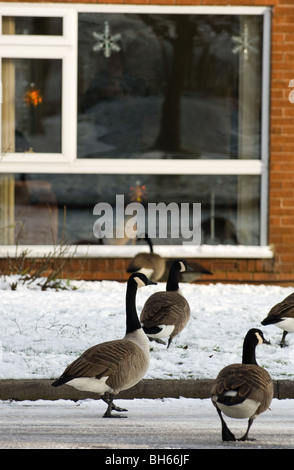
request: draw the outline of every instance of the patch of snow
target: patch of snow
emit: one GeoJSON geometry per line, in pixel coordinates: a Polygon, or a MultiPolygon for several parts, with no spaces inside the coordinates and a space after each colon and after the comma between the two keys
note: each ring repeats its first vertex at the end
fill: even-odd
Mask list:
{"type": "MultiPolygon", "coordinates": [[[[1,352],[0,379],[58,378],[67,365],[82,353],[85,349],[98,343],[123,337],[125,332],[125,302],[126,284],[113,281],[72,281],[71,285],[75,290],[41,290],[37,283],[29,285],[20,283],[17,276],[0,278],[1,352]],[[11,290],[10,285],[18,281],[17,290],[11,290]]],[[[248,330],[253,327],[260,328],[272,344],[259,346],[257,350],[257,362],[268,370],[274,380],[294,378],[294,335],[289,334],[287,338],[289,346],[283,349],[279,345],[283,330],[271,325],[264,328],[260,323],[273,305],[282,300],[294,290],[290,287],[264,285],[198,284],[181,284],[181,290],[191,306],[191,317],[187,326],[173,341],[167,350],[165,345],[150,342],[151,354],[150,368],[144,378],[173,379],[208,379],[215,378],[220,369],[233,362],[241,362],[243,339],[248,330]]],[[[153,292],[166,289],[164,282],[153,286],[148,286],[138,290],[136,301],[138,313],[142,310],[144,303],[153,292]]]]}

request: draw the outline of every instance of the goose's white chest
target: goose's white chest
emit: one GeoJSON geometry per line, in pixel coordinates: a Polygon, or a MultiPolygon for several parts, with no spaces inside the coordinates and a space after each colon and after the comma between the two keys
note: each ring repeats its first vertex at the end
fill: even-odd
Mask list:
{"type": "Polygon", "coordinates": [[[278,327],[290,333],[293,333],[294,331],[294,318],[288,317],[284,317],[281,321],[275,324],[278,327]]]}

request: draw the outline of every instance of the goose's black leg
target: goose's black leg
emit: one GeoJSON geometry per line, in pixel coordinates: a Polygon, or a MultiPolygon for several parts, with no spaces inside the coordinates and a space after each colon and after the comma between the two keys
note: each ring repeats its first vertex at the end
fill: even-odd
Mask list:
{"type": "Polygon", "coordinates": [[[115,405],[112,401],[113,399],[113,395],[112,395],[105,394],[101,397],[103,401],[109,405],[110,402],[112,402],[112,408],[113,410],[121,412],[125,411],[129,411],[127,409],[121,408],[115,405]]]}
{"type": "Polygon", "coordinates": [[[229,429],[222,416],[222,414],[220,410],[216,407],[221,421],[222,429],[222,440],[225,441],[236,441],[236,439],[234,435],[229,429]]]}
{"type": "Polygon", "coordinates": [[[124,409],[117,406],[113,403],[113,395],[111,394],[104,394],[101,398],[108,406],[106,411],[103,417],[123,417],[119,415],[112,415],[112,410],[119,411],[119,412],[128,411],[127,409],[124,409]]]}
{"type": "MultiPolygon", "coordinates": [[[[248,437],[249,431],[253,422],[253,420],[251,417],[248,421],[248,425],[246,433],[239,439],[237,440],[241,441],[245,441],[250,439],[248,437]]],[[[255,439],[251,439],[249,440],[253,440],[255,439]]]]}
{"type": "Polygon", "coordinates": [[[284,331],[282,337],[280,344],[280,347],[286,347],[287,345],[286,341],[285,340],[286,337],[288,333],[287,331],[284,331]]]}

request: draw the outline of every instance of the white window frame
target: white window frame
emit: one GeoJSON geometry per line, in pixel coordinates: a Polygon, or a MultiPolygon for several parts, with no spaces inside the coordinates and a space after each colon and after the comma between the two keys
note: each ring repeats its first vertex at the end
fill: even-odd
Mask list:
{"type": "MultiPolygon", "coordinates": [[[[169,160],[167,169],[166,160],[152,160],[152,169],[150,169],[150,159],[140,159],[140,174],[233,175],[257,175],[261,177],[260,204],[260,246],[219,246],[201,245],[197,247],[190,247],[178,245],[173,247],[173,256],[244,258],[270,258],[274,255],[271,247],[267,246],[268,192],[268,175],[269,113],[270,28],[271,12],[269,7],[164,6],[65,4],[21,4],[2,3],[0,13],[0,29],[2,24],[2,16],[28,16],[63,17],[63,36],[46,36],[0,35],[0,67],[2,58],[47,58],[62,59],[62,150],[60,154],[28,153],[10,153],[1,155],[0,166],[1,173],[43,173],[94,174],[138,174],[137,159],[77,159],[77,82],[78,14],[82,12],[108,13],[145,13],[192,14],[263,15],[263,58],[261,131],[262,135],[260,160],[233,159],[169,160]]],[[[88,256],[133,256],[139,249],[134,246],[112,246],[110,250],[105,246],[88,246],[87,251],[88,256]]],[[[30,253],[34,256],[47,252],[51,247],[29,246],[30,253]]],[[[171,255],[171,246],[157,246],[156,251],[165,256],[171,255]]],[[[0,249],[0,254],[9,252],[13,253],[13,247],[7,246],[0,249]]],[[[85,248],[79,247],[75,251],[75,256],[83,256],[85,248]]]]}
{"type": "MultiPolygon", "coordinates": [[[[1,59],[9,58],[18,59],[22,58],[45,59],[62,59],[62,134],[61,138],[62,146],[61,153],[56,154],[42,153],[10,153],[6,154],[1,144],[1,134],[0,141],[1,148],[4,152],[1,157],[3,166],[0,172],[12,172],[14,166],[18,167],[23,165],[23,170],[28,173],[27,164],[32,164],[36,170],[36,165],[52,164],[56,169],[56,165],[70,163],[75,159],[76,145],[76,109],[73,98],[77,85],[76,81],[77,77],[76,73],[77,67],[77,26],[75,22],[77,17],[71,9],[68,11],[63,8],[43,8],[20,5],[16,8],[10,6],[9,8],[1,10],[1,16],[21,17],[26,16],[30,17],[34,16],[55,17],[59,17],[63,18],[63,36],[13,35],[0,35],[0,53],[1,59]],[[64,77],[72,77],[67,81],[64,77]]],[[[2,17],[0,24],[2,28],[2,17]]]]}

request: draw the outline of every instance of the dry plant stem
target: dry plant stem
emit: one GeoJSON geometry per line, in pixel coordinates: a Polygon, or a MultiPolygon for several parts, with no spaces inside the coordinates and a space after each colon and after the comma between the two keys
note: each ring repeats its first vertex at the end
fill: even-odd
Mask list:
{"type": "MultiPolygon", "coordinates": [[[[15,274],[20,275],[19,282],[30,284],[36,282],[44,291],[48,288],[56,288],[54,289],[64,288],[62,275],[65,265],[75,254],[77,247],[73,250],[71,245],[65,242],[66,211],[66,207],[64,207],[64,216],[63,225],[60,238],[60,242],[57,245],[52,227],[52,212],[50,206],[48,206],[50,225],[50,229],[53,245],[53,250],[40,259],[39,258],[29,257],[29,250],[25,250],[18,254],[19,250],[19,246],[18,241],[23,227],[23,223],[18,232],[15,257],[13,258],[7,257],[5,268],[1,274],[5,276],[15,274]]],[[[17,282],[11,283],[11,289],[15,290],[17,287],[17,282]]]]}

